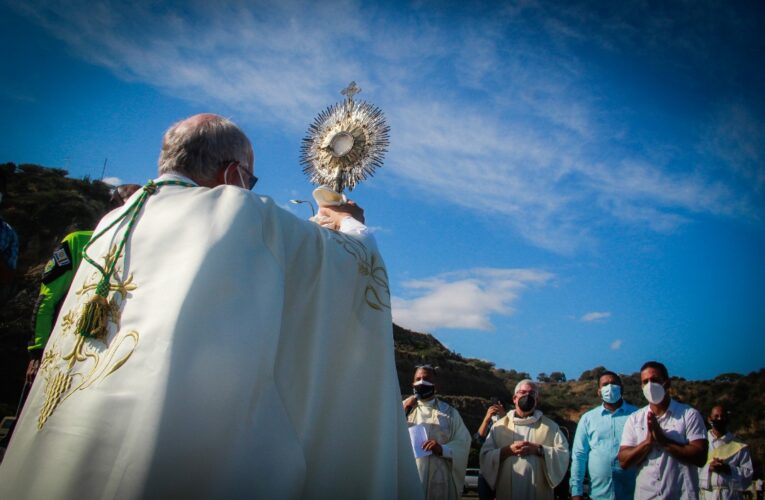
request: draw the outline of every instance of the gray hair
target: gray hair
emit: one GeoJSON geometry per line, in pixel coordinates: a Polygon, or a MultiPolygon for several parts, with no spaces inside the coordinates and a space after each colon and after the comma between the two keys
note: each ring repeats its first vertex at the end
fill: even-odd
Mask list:
{"type": "Polygon", "coordinates": [[[535,392],[536,390],[537,392],[537,386],[535,382],[534,382],[530,379],[523,379],[517,383],[514,390],[513,395],[517,394],[523,385],[529,385],[533,387],[535,392]]]}
{"type": "Polygon", "coordinates": [[[253,155],[251,143],[244,133],[231,120],[215,115],[209,115],[203,119],[194,120],[195,117],[175,123],[165,133],[158,162],[159,174],[178,173],[196,180],[210,180],[214,178],[220,166],[226,162],[238,162],[242,165],[247,165],[252,161],[253,155]]]}

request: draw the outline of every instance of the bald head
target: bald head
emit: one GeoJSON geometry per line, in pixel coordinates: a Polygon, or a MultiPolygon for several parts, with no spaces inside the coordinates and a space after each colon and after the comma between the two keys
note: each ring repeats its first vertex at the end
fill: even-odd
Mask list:
{"type": "Polygon", "coordinates": [[[159,174],[175,173],[187,176],[201,184],[208,185],[216,179],[220,170],[233,162],[237,162],[244,167],[246,171],[251,172],[254,158],[251,143],[244,133],[230,120],[215,114],[205,113],[192,116],[174,124],[165,132],[159,162],[159,174]]]}

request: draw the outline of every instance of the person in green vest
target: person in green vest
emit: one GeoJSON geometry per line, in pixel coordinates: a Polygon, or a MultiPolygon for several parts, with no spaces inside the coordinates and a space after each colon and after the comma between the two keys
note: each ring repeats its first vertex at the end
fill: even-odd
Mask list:
{"type": "MultiPolygon", "coordinates": [[[[93,230],[71,232],[62,240],[45,266],[43,273],[41,286],[33,316],[33,337],[29,343],[28,348],[30,359],[26,374],[26,383],[31,384],[39,369],[43,352],[56,321],[60,304],[67,294],[73,279],[82,259],[82,250],[92,236],[93,230]]],[[[121,206],[141,186],[133,184],[124,184],[113,189],[108,208],[113,209],[121,206]]]]}

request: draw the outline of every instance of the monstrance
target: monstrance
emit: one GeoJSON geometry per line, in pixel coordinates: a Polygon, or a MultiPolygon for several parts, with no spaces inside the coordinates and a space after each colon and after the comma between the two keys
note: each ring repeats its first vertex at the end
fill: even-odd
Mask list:
{"type": "Polygon", "coordinates": [[[377,107],[365,101],[355,101],[353,97],[362,90],[352,81],[341,93],[346,99],[329,107],[315,118],[302,142],[301,153],[301,164],[311,183],[318,186],[312,194],[320,206],[337,205],[345,202],[344,190],[352,191],[358,183],[373,175],[376,168],[381,167],[389,142],[389,129],[382,111],[377,107]]]}

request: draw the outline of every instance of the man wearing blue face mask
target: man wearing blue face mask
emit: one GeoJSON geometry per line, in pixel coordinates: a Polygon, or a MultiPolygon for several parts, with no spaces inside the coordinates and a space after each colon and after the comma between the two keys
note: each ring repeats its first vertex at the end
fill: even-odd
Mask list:
{"type": "Polygon", "coordinates": [[[578,424],[573,444],[570,484],[572,499],[582,499],[585,470],[589,472],[591,488],[590,499],[633,499],[635,484],[635,469],[623,470],[617,459],[622,432],[628,416],[638,409],[622,399],[622,380],[615,372],[607,371],[600,376],[598,383],[598,394],[603,401],[601,405],[585,413],[581,418],[578,424]]]}
{"type": "Polygon", "coordinates": [[[708,443],[703,417],[696,409],[672,399],[669,394],[670,380],[667,369],[662,363],[650,360],[641,367],[640,376],[644,395],[649,404],[629,416],[625,424],[618,457],[622,468],[637,467],[635,500],[698,498],[699,492],[698,468],[706,464],[708,443]]]}

